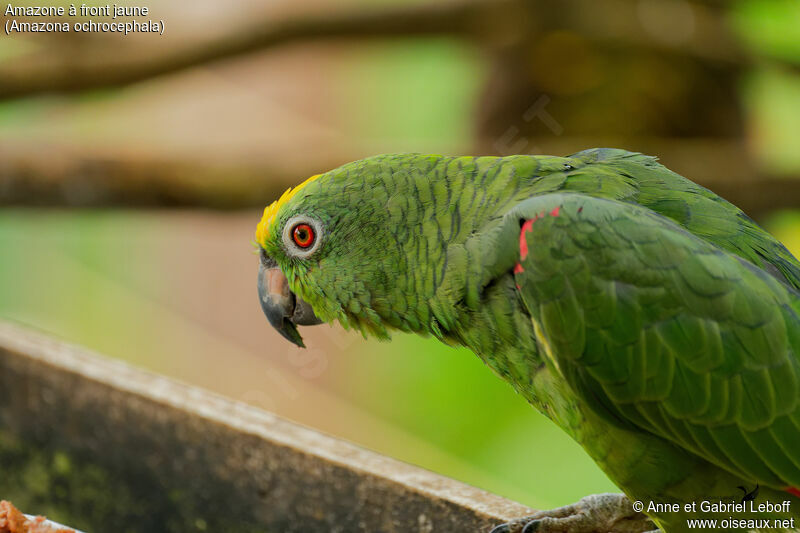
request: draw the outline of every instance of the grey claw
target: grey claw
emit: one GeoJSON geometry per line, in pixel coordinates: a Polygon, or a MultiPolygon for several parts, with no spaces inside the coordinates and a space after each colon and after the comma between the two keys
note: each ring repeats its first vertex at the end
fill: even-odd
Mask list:
{"type": "Polygon", "coordinates": [[[501,524],[492,529],[489,533],[509,533],[510,529],[508,524],[501,524]]]}

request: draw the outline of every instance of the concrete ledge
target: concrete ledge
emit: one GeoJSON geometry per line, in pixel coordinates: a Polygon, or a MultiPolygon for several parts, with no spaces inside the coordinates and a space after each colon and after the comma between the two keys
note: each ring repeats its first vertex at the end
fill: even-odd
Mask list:
{"type": "Polygon", "coordinates": [[[305,428],[258,409],[132,367],[11,324],[0,321],[0,472],[0,494],[30,513],[38,513],[88,531],[128,531],[347,532],[477,532],[532,511],[522,505],[305,428]]]}

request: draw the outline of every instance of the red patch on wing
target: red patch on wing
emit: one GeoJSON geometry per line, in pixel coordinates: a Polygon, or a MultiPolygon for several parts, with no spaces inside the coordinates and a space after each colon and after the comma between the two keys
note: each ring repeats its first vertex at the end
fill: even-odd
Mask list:
{"type": "Polygon", "coordinates": [[[800,489],[793,487],[788,487],[784,490],[799,498],[800,498],[800,489]]]}
{"type": "Polygon", "coordinates": [[[527,257],[529,252],[527,242],[525,236],[527,232],[531,231],[533,223],[538,219],[538,216],[534,218],[525,221],[521,229],[520,238],[520,256],[521,260],[525,260],[527,257]]]}
{"type": "MultiPolygon", "coordinates": [[[[531,219],[526,220],[521,227],[520,238],[520,256],[521,260],[525,260],[529,252],[527,242],[525,238],[525,234],[530,231],[531,231],[533,223],[546,215],[543,212],[531,219]]],[[[560,213],[560,206],[555,206],[548,214],[555,217],[558,217],[560,213]]],[[[519,268],[519,273],[523,271],[521,266],[518,264],[515,268],[515,273],[518,272],[516,268],[519,268]]]]}
{"type": "Polygon", "coordinates": [[[521,263],[517,262],[513,270],[513,271],[515,274],[524,272],[524,268],[522,267],[521,263]]]}

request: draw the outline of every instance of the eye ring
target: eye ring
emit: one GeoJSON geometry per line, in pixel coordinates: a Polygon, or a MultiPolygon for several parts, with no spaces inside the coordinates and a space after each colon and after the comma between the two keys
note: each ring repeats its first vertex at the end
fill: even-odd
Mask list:
{"type": "Polygon", "coordinates": [[[284,225],[282,237],[285,248],[290,256],[301,258],[305,258],[311,255],[319,248],[323,235],[322,226],[318,221],[307,216],[300,215],[288,219],[284,225]]]}

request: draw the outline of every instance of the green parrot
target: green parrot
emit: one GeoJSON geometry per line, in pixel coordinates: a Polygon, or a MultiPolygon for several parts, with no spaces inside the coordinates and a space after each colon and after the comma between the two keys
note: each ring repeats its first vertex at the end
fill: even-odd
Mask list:
{"type": "Polygon", "coordinates": [[[296,325],[336,322],[366,334],[386,339],[393,330],[433,336],[448,344],[468,347],[522,396],[577,441],[624,494],[593,496],[567,507],[500,525],[495,531],[641,531],[658,527],[667,532],[691,529],[693,519],[720,519],[715,528],[800,527],[800,434],[800,263],[777,241],[732,204],[659,164],[656,158],[617,149],[591,149],[569,156],[452,157],[412,154],[382,155],[358,161],[310,178],[266,208],[255,235],[261,258],[258,283],[261,306],[272,325],[287,339],[303,347],[296,325]],[[724,502],[728,507],[711,508],[702,502],[724,502]]]}

